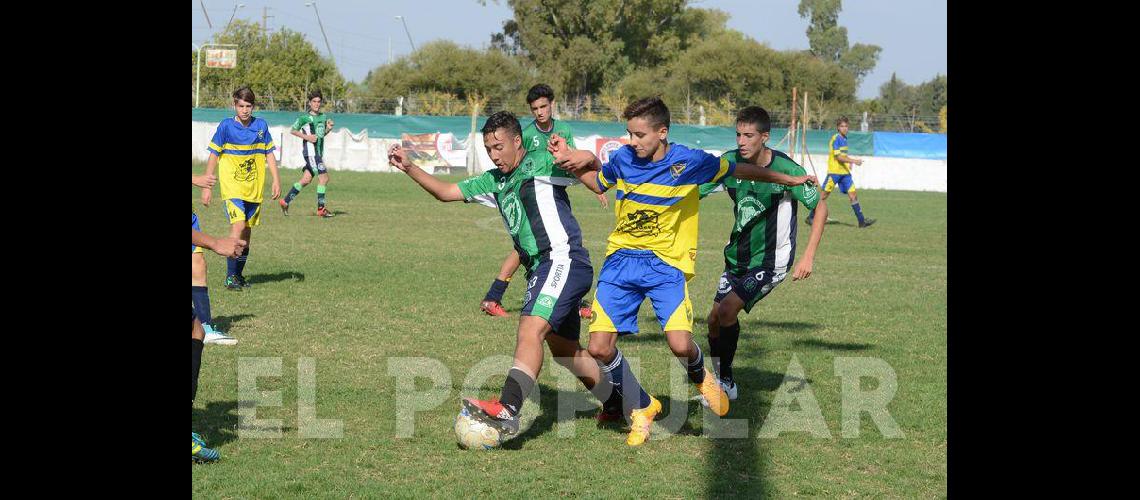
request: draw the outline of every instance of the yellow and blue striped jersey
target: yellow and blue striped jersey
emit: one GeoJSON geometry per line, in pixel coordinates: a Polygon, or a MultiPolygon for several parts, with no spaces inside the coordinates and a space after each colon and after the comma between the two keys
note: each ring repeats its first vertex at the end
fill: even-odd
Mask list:
{"type": "Polygon", "coordinates": [[[261,203],[263,199],[266,154],[272,154],[275,148],[267,123],[263,118],[251,117],[250,125],[246,127],[234,116],[221,121],[208,147],[209,152],[219,157],[219,170],[217,175],[222,198],[227,199],[235,198],[254,203],[261,203]]]}
{"type": "Polygon", "coordinates": [[[632,146],[626,145],[613,152],[598,174],[598,186],[604,190],[615,189],[615,212],[617,219],[615,227],[608,240],[607,256],[620,249],[649,250],[654,252],[660,259],[684,272],[687,279],[694,275],[698,233],[699,187],[703,183],[716,182],[735,171],[735,164],[727,159],[721,159],[704,151],[670,142],[666,156],[656,163],[637,157],[632,146]]]}
{"type": "Polygon", "coordinates": [[[848,145],[846,137],[839,133],[835,133],[830,139],[829,144],[828,172],[832,174],[850,175],[850,166],[837,160],[838,155],[848,155],[848,145]]]}

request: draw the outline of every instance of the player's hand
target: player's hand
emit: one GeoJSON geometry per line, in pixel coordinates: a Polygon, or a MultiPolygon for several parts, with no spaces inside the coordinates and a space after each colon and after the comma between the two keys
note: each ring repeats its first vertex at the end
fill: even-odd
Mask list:
{"type": "Polygon", "coordinates": [[[239,257],[248,243],[244,240],[236,239],[231,237],[215,238],[213,250],[220,255],[227,257],[239,257]]]}
{"type": "Polygon", "coordinates": [[[796,264],[793,275],[793,281],[796,281],[809,278],[811,276],[813,268],[813,263],[811,259],[802,259],[796,264]]]}
{"type": "Polygon", "coordinates": [[[315,144],[317,142],[318,138],[315,134],[310,134],[304,139],[307,141],[315,144]]]}
{"type": "Polygon", "coordinates": [[[332,119],[328,119],[327,121],[326,119],[326,134],[332,131],[332,130],[334,126],[334,122],[332,119]]]}
{"type": "Polygon", "coordinates": [[[389,164],[402,172],[407,172],[407,170],[412,164],[405,150],[398,144],[394,144],[389,150],[388,158],[389,160],[389,164]]]}
{"type": "Polygon", "coordinates": [[[215,175],[209,174],[204,174],[199,176],[192,176],[192,184],[205,189],[209,189],[213,187],[217,179],[215,175]]]}
{"type": "Polygon", "coordinates": [[[603,193],[602,194],[598,194],[596,195],[599,201],[600,205],[604,208],[608,208],[608,200],[607,196],[603,193]]]}
{"type": "Polygon", "coordinates": [[[792,182],[788,186],[796,186],[807,183],[818,185],[818,179],[813,175],[804,175],[802,176],[792,176],[792,182]]]}
{"type": "Polygon", "coordinates": [[[275,200],[279,198],[281,189],[279,181],[273,181],[272,184],[272,197],[271,199],[275,200]]]}
{"type": "Polygon", "coordinates": [[[860,167],[863,163],[863,160],[861,159],[855,159],[854,162],[856,165],[860,165],[860,167]]]}
{"type": "Polygon", "coordinates": [[[201,203],[205,206],[209,206],[212,196],[212,190],[207,188],[202,190],[201,197],[201,203]]]}
{"type": "Polygon", "coordinates": [[[569,159],[569,154],[570,150],[565,139],[556,134],[553,134],[548,141],[547,150],[554,156],[556,164],[560,164],[569,159]]]}

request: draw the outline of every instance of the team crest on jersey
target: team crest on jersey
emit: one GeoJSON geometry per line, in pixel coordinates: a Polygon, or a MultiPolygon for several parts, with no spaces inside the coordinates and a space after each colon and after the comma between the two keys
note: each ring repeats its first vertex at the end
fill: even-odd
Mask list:
{"type": "Polygon", "coordinates": [[[258,129],[257,134],[258,139],[262,139],[263,137],[264,132],[263,130],[259,130],[258,129]]]}
{"type": "Polygon", "coordinates": [[[745,227],[748,223],[765,209],[764,205],[754,196],[748,195],[738,200],[737,205],[737,230],[745,227]]]}
{"type": "Polygon", "coordinates": [[[234,179],[237,181],[248,182],[256,179],[256,172],[255,168],[256,164],[255,158],[251,157],[241,163],[235,168],[234,175],[234,179]]]}
{"type": "Polygon", "coordinates": [[[676,179],[678,178],[686,167],[686,162],[681,162],[674,164],[670,167],[670,171],[673,178],[676,179]]]}
{"type": "Polygon", "coordinates": [[[503,197],[500,203],[500,209],[506,223],[508,231],[512,236],[517,235],[520,228],[522,216],[522,206],[517,194],[512,192],[503,197]]]}
{"type": "Polygon", "coordinates": [[[620,221],[616,231],[626,233],[634,237],[640,237],[655,236],[660,233],[660,228],[658,220],[659,213],[649,210],[638,210],[625,216],[625,220],[620,221]]]}

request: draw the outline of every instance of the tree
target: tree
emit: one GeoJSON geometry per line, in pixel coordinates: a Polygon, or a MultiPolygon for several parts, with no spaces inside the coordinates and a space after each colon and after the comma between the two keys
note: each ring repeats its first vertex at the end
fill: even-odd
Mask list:
{"type": "Polygon", "coordinates": [[[809,18],[810,22],[807,33],[811,53],[825,61],[837,63],[855,76],[857,83],[861,83],[863,79],[876,65],[881,48],[875,45],[859,44],[849,48],[846,28],[838,25],[838,14],[842,9],[841,0],[800,0],[797,11],[801,17],[809,18]]]}

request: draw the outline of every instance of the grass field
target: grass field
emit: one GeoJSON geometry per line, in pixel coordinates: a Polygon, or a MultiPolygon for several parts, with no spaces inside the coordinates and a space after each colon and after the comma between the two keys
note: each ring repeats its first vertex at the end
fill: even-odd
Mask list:
{"type": "MultiPolygon", "coordinates": [[[[495,210],[476,205],[438,203],[404,175],[334,171],[327,198],[336,218],[315,217],[315,183],[302,192],[285,218],[267,193],[260,226],[254,229],[246,275],[253,287],[237,293],[224,289],[225,259],[208,252],[210,294],[216,325],[241,340],[237,346],[206,345],[197,399],[193,406],[193,428],[223,455],[219,463],[192,467],[194,494],[215,497],[467,497],[488,495],[688,498],[729,496],[944,497],[947,485],[946,334],[946,194],[861,190],[863,210],[880,222],[860,231],[844,195],[829,199],[834,223],[827,226],[811,280],[785,283],[741,319],[742,333],[734,370],[742,392],[726,418],[747,419],[749,439],[711,439],[702,435],[704,409],[691,403],[686,424],[675,435],[655,427],[653,438],[641,448],[626,447],[623,428],[595,426],[591,410],[560,422],[555,410],[560,367],[548,360],[538,381],[543,404],[526,403],[523,420],[534,419],[531,428],[501,450],[478,452],[457,450],[452,429],[460,395],[497,396],[513,349],[524,280],[520,270],[503,301],[512,318],[485,317],[477,307],[511,245],[495,210]],[[897,374],[897,392],[887,407],[905,437],[888,439],[865,413],[856,438],[842,437],[841,380],[833,364],[838,357],[869,357],[884,360],[897,374]],[[415,414],[413,437],[397,438],[397,384],[408,376],[390,376],[389,363],[408,356],[434,358],[447,368],[451,379],[443,405],[415,414]],[[803,368],[808,390],[818,403],[830,438],[792,431],[775,438],[757,438],[793,356],[803,368]],[[239,434],[239,368],[256,358],[280,359],[281,373],[255,379],[259,392],[279,391],[280,406],[258,406],[257,419],[280,419],[281,438],[258,438],[239,434]],[[302,438],[298,402],[315,396],[316,418],[342,421],[342,438],[302,438]],[[496,354],[508,356],[506,363],[492,363],[491,376],[465,388],[464,380],[475,365],[496,354]],[[299,384],[298,359],[313,358],[315,391],[299,384]],[[576,436],[564,439],[558,431],[572,425],[576,436]]],[[[723,264],[720,252],[733,222],[729,197],[717,194],[702,203],[697,275],[689,284],[696,311],[695,337],[706,351],[705,321],[723,264]]],[[[669,374],[674,361],[647,302],[640,313],[641,335],[619,339],[618,347],[641,364],[640,381],[669,408],[669,374]]],[[[580,186],[570,189],[573,206],[597,273],[614,216],[580,186]]],[[[191,196],[205,232],[217,235],[228,232],[217,188],[210,208],[201,207],[195,187],[191,196]]],[[[281,170],[283,194],[299,176],[299,170],[281,170]]],[[[800,211],[800,255],[809,234],[800,211]]],[[[418,391],[431,389],[430,379],[416,380],[418,391]]]]}

